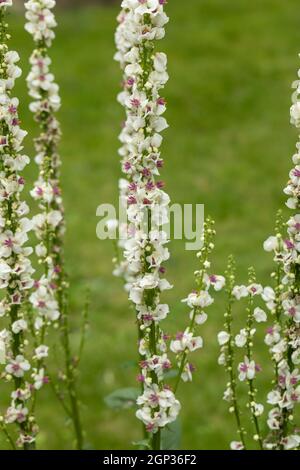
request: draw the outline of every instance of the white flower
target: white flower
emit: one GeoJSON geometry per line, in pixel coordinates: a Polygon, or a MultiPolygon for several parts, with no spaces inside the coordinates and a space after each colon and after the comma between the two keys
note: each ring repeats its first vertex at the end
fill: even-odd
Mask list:
{"type": "Polygon", "coordinates": [[[242,298],[247,297],[249,293],[248,292],[247,287],[243,285],[239,286],[235,286],[233,289],[232,293],[234,297],[238,300],[240,300],[242,298]]]}
{"type": "Polygon", "coordinates": [[[18,378],[23,377],[25,372],[29,370],[30,369],[30,365],[28,361],[21,355],[17,355],[15,359],[16,360],[11,360],[9,364],[6,367],[6,372],[18,378]]]}
{"type": "Polygon", "coordinates": [[[243,450],[244,448],[243,444],[241,443],[243,442],[237,441],[232,441],[230,445],[231,450],[243,450]]]}
{"type": "Polygon", "coordinates": [[[0,338],[0,364],[5,364],[6,360],[6,344],[4,340],[0,338]]]}
{"type": "Polygon", "coordinates": [[[247,341],[247,333],[246,329],[242,329],[238,335],[236,335],[235,340],[235,342],[236,346],[241,348],[244,347],[247,341]]]}
{"type": "Polygon", "coordinates": [[[291,123],[297,127],[299,127],[300,125],[300,101],[298,101],[292,105],[290,109],[291,121],[291,123]]]}
{"type": "Polygon", "coordinates": [[[0,8],[3,7],[12,6],[12,0],[0,0],[0,8]]]}
{"type": "Polygon", "coordinates": [[[279,247],[278,242],[278,238],[275,236],[271,236],[265,241],[263,246],[265,251],[269,252],[273,251],[278,250],[279,247]]]}
{"type": "Polygon", "coordinates": [[[268,427],[272,430],[276,430],[280,429],[281,421],[281,413],[279,409],[280,408],[274,408],[269,412],[267,421],[268,427]]]}
{"type": "Polygon", "coordinates": [[[191,334],[188,329],[183,333],[181,333],[177,334],[176,340],[171,341],[170,347],[171,351],[177,354],[184,351],[188,350],[191,352],[203,347],[203,341],[201,337],[194,337],[192,332],[191,334]]]}
{"type": "Polygon", "coordinates": [[[206,279],[205,279],[208,284],[209,285],[207,286],[212,285],[215,291],[219,291],[222,290],[225,285],[226,279],[225,281],[225,277],[218,275],[210,275],[212,276],[207,276],[206,279]]]}
{"type": "Polygon", "coordinates": [[[222,331],[218,333],[218,341],[219,345],[222,345],[220,346],[227,344],[230,338],[230,336],[226,331],[222,331]]]}
{"type": "Polygon", "coordinates": [[[118,220],[114,219],[111,219],[106,222],[106,226],[108,230],[108,234],[110,237],[111,238],[115,239],[116,237],[116,232],[119,225],[119,224],[118,220]]]}
{"type": "MultiPolygon", "coordinates": [[[[208,317],[206,313],[205,312],[201,312],[203,313],[197,314],[195,316],[195,322],[197,325],[201,325],[205,323],[206,322],[208,317]]],[[[193,310],[190,314],[190,318],[192,319],[194,314],[193,310]]]]}
{"type": "Polygon", "coordinates": [[[255,283],[252,283],[252,284],[248,286],[248,290],[249,294],[253,296],[260,295],[263,293],[263,287],[259,284],[255,283]]]}
{"type": "Polygon", "coordinates": [[[202,291],[198,292],[194,292],[190,294],[187,298],[182,300],[182,302],[186,302],[187,304],[190,308],[194,308],[199,307],[204,308],[210,305],[214,302],[214,300],[207,291],[202,291]]]}
{"type": "Polygon", "coordinates": [[[269,346],[270,346],[279,342],[281,337],[280,334],[280,328],[278,325],[274,325],[274,326],[267,329],[267,333],[265,337],[265,343],[269,346]]]}
{"type": "MultiPolygon", "coordinates": [[[[283,439],[283,443],[285,451],[286,450],[291,450],[296,449],[299,447],[300,441],[300,436],[298,435],[291,435],[286,438],[283,439]]],[[[299,124],[300,126],[300,123],[299,124]]]]}
{"type": "Polygon", "coordinates": [[[226,356],[224,352],[222,352],[218,358],[218,365],[225,365],[226,363],[226,356]]]}
{"type": "Polygon", "coordinates": [[[20,404],[15,407],[16,406],[12,406],[7,409],[5,417],[5,421],[8,425],[12,423],[17,422],[20,424],[25,422],[27,418],[28,413],[28,409],[27,408],[22,406],[22,404],[20,404]]]}
{"type": "Polygon", "coordinates": [[[264,411],[264,407],[263,405],[258,403],[254,403],[252,406],[255,416],[258,417],[262,415],[264,411]]]}
{"type": "Polygon", "coordinates": [[[45,345],[41,345],[35,349],[35,355],[37,359],[40,359],[48,357],[48,355],[49,347],[48,347],[45,345]]]}
{"type": "Polygon", "coordinates": [[[41,368],[37,373],[33,374],[34,386],[35,389],[37,390],[41,389],[45,382],[45,372],[43,368],[41,368]]]}
{"type": "Polygon", "coordinates": [[[273,310],[275,307],[275,298],[276,298],[274,290],[270,287],[265,287],[267,288],[264,288],[262,293],[261,296],[264,301],[265,301],[267,306],[269,310],[273,310]]]}
{"type": "Polygon", "coordinates": [[[272,405],[276,405],[280,403],[282,399],[281,395],[279,391],[274,390],[274,391],[269,392],[267,398],[267,402],[272,405]]]}
{"type": "Polygon", "coordinates": [[[16,321],[12,324],[12,330],[14,334],[18,334],[23,331],[27,329],[27,322],[25,320],[21,319],[16,321]]]}
{"type": "Polygon", "coordinates": [[[266,322],[267,320],[267,315],[261,308],[257,307],[255,309],[253,314],[255,319],[258,323],[262,322],[266,322]]]}
{"type": "Polygon", "coordinates": [[[293,364],[297,365],[300,364],[300,347],[299,349],[293,352],[292,355],[291,359],[292,359],[293,364]]]}
{"type": "Polygon", "coordinates": [[[256,366],[254,361],[253,360],[249,361],[249,358],[245,355],[244,362],[239,364],[238,368],[239,374],[239,380],[241,381],[245,381],[246,379],[251,380],[255,377],[256,370],[256,366]]]}
{"type": "Polygon", "coordinates": [[[297,323],[299,323],[300,321],[300,304],[297,304],[294,298],[290,300],[285,300],[282,302],[282,306],[286,315],[290,317],[297,323]]]}

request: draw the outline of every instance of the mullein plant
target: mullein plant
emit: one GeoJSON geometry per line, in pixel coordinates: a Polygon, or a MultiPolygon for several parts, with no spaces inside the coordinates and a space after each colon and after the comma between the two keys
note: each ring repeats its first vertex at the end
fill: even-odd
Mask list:
{"type": "MultiPolygon", "coordinates": [[[[264,288],[254,281],[253,271],[251,271],[249,286],[235,286],[234,269],[231,259],[227,275],[228,283],[229,306],[225,315],[225,330],[219,333],[218,337],[222,350],[219,362],[225,366],[229,376],[229,381],[224,397],[230,404],[230,411],[235,414],[239,436],[239,440],[231,443],[232,449],[247,449],[249,443],[246,439],[246,432],[241,420],[245,417],[238,398],[237,380],[248,383],[248,406],[254,426],[253,437],[260,449],[285,450],[300,449],[299,427],[296,423],[300,399],[300,375],[299,371],[300,357],[300,246],[300,214],[298,213],[300,206],[300,141],[296,146],[297,150],[293,157],[294,166],[289,175],[289,181],[283,192],[288,196],[287,207],[293,211],[293,215],[285,223],[281,211],[277,217],[275,235],[268,238],[264,244],[265,251],[273,253],[275,266],[274,271],[271,275],[273,285],[264,288]],[[266,331],[264,341],[269,350],[274,373],[272,384],[272,388],[265,399],[267,407],[266,416],[263,420],[264,406],[256,401],[257,390],[255,384],[256,375],[261,369],[254,357],[254,338],[256,330],[253,322],[266,322],[270,323],[266,331]],[[234,300],[248,297],[247,320],[246,328],[242,329],[235,338],[232,329],[233,317],[232,312],[234,300]],[[238,366],[237,371],[235,360],[236,348],[244,348],[244,360],[238,366]],[[265,303],[264,309],[253,305],[255,300],[260,298],[265,303]]],[[[291,111],[291,123],[300,129],[300,80],[292,84],[295,89],[291,111]]]]}
{"type": "Polygon", "coordinates": [[[21,172],[29,162],[29,158],[23,154],[23,140],[27,133],[20,128],[20,121],[18,115],[18,99],[11,96],[15,81],[21,74],[21,69],[15,64],[20,60],[17,52],[8,50],[7,42],[10,38],[6,21],[6,8],[12,6],[12,1],[6,1],[0,0],[0,118],[1,132],[0,142],[1,163],[0,194],[0,260],[1,282],[0,286],[3,294],[0,303],[1,330],[0,335],[0,361],[2,365],[1,378],[12,385],[11,402],[4,416],[0,416],[0,427],[13,448],[17,446],[27,449],[33,449],[35,445],[35,438],[38,430],[33,413],[33,403],[39,380],[36,374],[39,352],[43,346],[37,342],[35,352],[31,349],[30,316],[28,312],[28,296],[33,283],[32,275],[33,271],[29,257],[33,251],[31,247],[27,246],[28,234],[32,227],[32,223],[26,216],[29,212],[28,205],[23,201],[21,196],[25,182],[21,172]],[[16,441],[12,425],[16,425],[18,436],[16,441]]]}
{"type": "Polygon", "coordinates": [[[195,278],[195,289],[189,294],[187,298],[182,300],[189,308],[189,323],[184,332],[177,332],[175,339],[171,340],[170,348],[172,352],[176,354],[176,358],[179,371],[177,377],[174,391],[177,392],[181,379],[185,382],[191,381],[196,368],[189,360],[190,354],[198,349],[203,347],[203,340],[201,336],[196,336],[197,329],[207,321],[208,316],[205,310],[213,304],[214,300],[210,290],[221,291],[225,284],[225,277],[219,275],[211,274],[211,263],[210,259],[214,246],[214,240],[216,233],[214,226],[214,222],[209,216],[204,223],[202,239],[202,249],[197,253],[198,267],[194,274],[195,278]]]}
{"type": "Polygon", "coordinates": [[[180,408],[180,404],[173,392],[165,383],[164,374],[172,366],[167,354],[166,336],[162,331],[161,322],[169,313],[169,305],[161,303],[161,293],[171,288],[170,283],[163,277],[165,270],[163,264],[169,257],[169,252],[166,246],[168,242],[167,236],[162,227],[168,220],[167,210],[170,198],[163,190],[163,183],[156,180],[163,163],[159,149],[162,142],[161,132],[167,128],[167,122],[162,115],[166,108],[166,103],[159,93],[168,80],[166,54],[155,51],[155,40],[164,37],[164,26],[169,20],[164,11],[164,1],[154,0],[147,1],[125,0],[121,3],[123,9],[119,17],[120,24],[116,36],[118,52],[116,56],[124,71],[123,81],[124,90],[119,96],[119,102],[124,106],[126,113],[126,121],[120,135],[121,146],[122,169],[127,178],[123,183],[121,195],[127,208],[128,224],[126,228],[129,238],[124,244],[125,272],[129,297],[135,309],[139,332],[140,371],[138,379],[142,385],[142,392],[137,401],[138,409],[136,415],[143,423],[151,441],[151,448],[156,450],[161,448],[161,430],[177,418],[180,408]]]}
{"type": "MultiPolygon", "coordinates": [[[[193,366],[189,360],[189,354],[202,347],[202,338],[195,335],[197,325],[204,323],[207,317],[202,309],[214,302],[208,291],[211,286],[221,290],[225,279],[220,276],[208,276],[210,265],[208,258],[213,248],[214,229],[212,221],[208,220],[204,228],[203,249],[199,252],[200,268],[195,274],[198,288],[184,300],[190,309],[190,323],[184,332],[179,332],[169,345],[170,336],[164,333],[161,323],[169,314],[169,306],[161,301],[162,292],[173,288],[164,276],[166,270],[164,263],[169,259],[168,238],[163,226],[169,222],[168,208],[170,200],[159,177],[163,162],[160,149],[162,142],[161,132],[169,126],[163,115],[166,110],[166,100],[161,96],[161,92],[168,80],[166,53],[156,51],[156,42],[165,36],[165,26],[169,20],[165,12],[166,0],[123,0],[116,36],[117,52],[115,58],[120,64],[123,72],[123,90],[117,99],[126,110],[126,119],[120,135],[121,146],[120,151],[122,170],[126,178],[122,179],[119,186],[121,203],[126,209],[128,223],[119,225],[119,248],[123,248],[123,257],[117,255],[115,259],[116,265],[114,273],[124,279],[126,289],[135,311],[139,340],[140,370],[137,379],[141,386],[141,393],[137,400],[137,418],[142,421],[148,444],[154,451],[162,448],[161,432],[177,419],[181,406],[175,395],[181,380],[192,380],[193,366]],[[169,349],[175,354],[178,366],[176,385],[173,390],[165,381],[172,366],[168,353],[169,349]]],[[[116,230],[116,221],[109,221],[109,229],[116,230]]]]}
{"type": "MultiPolygon", "coordinates": [[[[39,172],[38,178],[31,192],[32,198],[38,202],[40,212],[33,219],[33,228],[38,241],[35,250],[38,259],[38,263],[42,268],[41,277],[35,282],[34,291],[30,297],[33,310],[37,314],[36,327],[36,338],[39,342],[44,343],[48,326],[52,323],[57,323],[62,339],[62,344],[65,356],[65,371],[60,375],[66,386],[69,401],[66,401],[58,383],[51,377],[50,381],[53,389],[74,426],[77,449],[81,449],[83,445],[83,436],[77,392],[77,372],[79,360],[72,357],[70,345],[70,337],[67,300],[68,284],[65,273],[63,249],[65,227],[64,214],[60,182],[60,167],[61,163],[58,149],[61,138],[60,124],[56,116],[61,104],[58,86],[55,82],[55,76],[50,72],[51,61],[49,54],[49,50],[55,37],[54,29],[57,25],[53,11],[56,4],[55,0],[30,0],[25,3],[27,21],[25,28],[32,36],[35,43],[35,48],[30,58],[31,70],[27,78],[29,94],[33,100],[30,105],[30,109],[34,115],[35,121],[39,124],[40,134],[35,140],[36,155],[35,160],[38,166],[39,172]]],[[[39,374],[41,378],[41,382],[49,380],[45,370],[45,360],[48,354],[48,348],[45,344],[39,358],[39,374]]]]}

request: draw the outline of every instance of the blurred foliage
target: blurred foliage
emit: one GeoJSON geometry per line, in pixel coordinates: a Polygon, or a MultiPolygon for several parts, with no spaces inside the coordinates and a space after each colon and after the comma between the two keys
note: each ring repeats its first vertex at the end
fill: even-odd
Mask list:
{"type": "MultiPolygon", "coordinates": [[[[170,18],[166,37],[158,47],[168,53],[170,80],[165,93],[168,103],[167,117],[171,128],[166,132],[163,152],[166,163],[162,174],[172,201],[179,203],[205,203],[205,210],[216,219],[217,237],[213,268],[218,274],[224,271],[228,254],[232,252],[237,256],[240,282],[246,282],[248,265],[256,264],[259,281],[268,283],[272,264],[271,257],[262,251],[262,242],[272,232],[277,208],[284,206],[285,198],[282,192],[290,167],[296,136],[289,124],[290,86],[296,76],[300,38],[298,20],[299,4],[298,0],[189,0],[183,4],[182,0],[169,0],[167,8],[170,18]]],[[[71,283],[71,299],[74,347],[78,344],[80,333],[79,311],[82,305],[86,284],[90,286],[92,299],[90,329],[83,358],[80,383],[87,447],[103,449],[129,449],[133,441],[142,440],[141,427],[137,422],[132,409],[116,411],[105,406],[104,398],[115,390],[135,386],[137,341],[134,316],[120,282],[111,275],[113,248],[109,242],[100,242],[96,237],[96,208],[100,203],[117,201],[117,181],[120,174],[117,137],[124,114],[116,101],[121,75],[117,65],[113,62],[115,19],[119,9],[117,2],[113,7],[96,6],[60,11],[57,39],[53,49],[54,71],[61,86],[63,105],[60,115],[64,134],[61,150],[63,161],[63,181],[68,229],[66,241],[66,254],[71,283]]],[[[234,421],[221,398],[226,381],[223,370],[216,364],[218,352],[216,334],[223,326],[224,305],[221,296],[210,309],[209,320],[202,330],[206,348],[193,357],[197,368],[194,383],[180,387],[182,437],[182,449],[227,449],[229,440],[236,439],[234,421]]],[[[183,243],[171,241],[172,258],[168,264],[167,277],[176,287],[164,297],[171,304],[171,315],[165,323],[166,331],[172,333],[185,327],[188,313],[180,301],[193,287],[193,272],[196,267],[194,253],[185,251],[183,243]]],[[[38,414],[41,430],[38,446],[45,449],[65,449],[72,446],[71,430],[50,390],[46,388],[39,395],[38,414]]],[[[21,54],[24,77],[18,80],[16,92],[21,99],[21,113],[23,124],[30,132],[26,151],[33,156],[32,137],[37,132],[29,111],[24,79],[29,69],[27,61],[32,48],[31,40],[23,30],[23,18],[19,15],[11,18],[12,44],[21,54]]],[[[267,366],[259,380],[259,399],[263,400],[270,385],[270,371],[267,366]]],[[[37,175],[34,162],[27,172],[27,192],[37,175]]],[[[261,335],[258,340],[258,361],[263,364],[266,354],[261,335]]],[[[240,306],[235,312],[239,328],[244,313],[240,306]]],[[[3,389],[1,395],[1,408],[8,403],[3,389]]],[[[62,360],[57,352],[56,363],[62,360]]],[[[6,444],[2,439],[0,447],[5,448],[6,444]]]]}

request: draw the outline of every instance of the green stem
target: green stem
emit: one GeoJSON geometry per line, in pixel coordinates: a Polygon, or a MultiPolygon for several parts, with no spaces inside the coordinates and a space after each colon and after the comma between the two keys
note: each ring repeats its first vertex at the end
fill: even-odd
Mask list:
{"type": "Polygon", "coordinates": [[[65,311],[62,315],[62,320],[63,324],[62,326],[63,342],[65,354],[65,361],[67,381],[67,387],[70,403],[72,419],[76,440],[76,450],[82,450],[83,446],[83,434],[80,415],[78,398],[77,397],[77,391],[75,374],[74,365],[73,367],[72,362],[69,333],[68,315],[65,311]]]}

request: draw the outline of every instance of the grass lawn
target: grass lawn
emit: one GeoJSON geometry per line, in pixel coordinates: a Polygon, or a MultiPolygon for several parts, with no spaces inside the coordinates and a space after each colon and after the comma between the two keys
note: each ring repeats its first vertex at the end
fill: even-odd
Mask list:
{"type": "MultiPolygon", "coordinates": [[[[165,92],[168,103],[167,117],[171,128],[165,133],[164,154],[166,163],[163,174],[172,201],[180,203],[204,203],[206,212],[215,217],[217,230],[214,270],[219,273],[224,271],[228,254],[233,253],[238,257],[240,282],[246,282],[247,266],[255,264],[260,282],[267,283],[272,265],[271,257],[262,251],[262,242],[273,230],[276,210],[285,204],[282,189],[286,181],[296,136],[289,123],[290,86],[296,75],[300,42],[298,0],[188,0],[182,5],[182,0],[170,0],[167,8],[170,18],[166,39],[159,45],[169,56],[170,81],[165,92]]],[[[74,330],[74,347],[78,341],[78,317],[86,285],[90,286],[92,295],[91,318],[80,382],[83,416],[88,447],[102,449],[129,449],[132,441],[139,439],[140,428],[131,410],[118,413],[106,408],[103,398],[114,389],[134,385],[136,371],[128,362],[136,359],[136,329],[133,316],[121,283],[111,275],[113,250],[109,241],[101,242],[96,237],[96,209],[99,203],[117,201],[117,181],[120,175],[117,138],[123,113],[116,101],[121,76],[117,64],[113,62],[115,18],[119,8],[113,6],[59,11],[57,40],[53,49],[54,70],[61,87],[63,105],[60,115],[64,136],[61,148],[63,163],[63,181],[68,229],[66,241],[66,254],[71,283],[71,300],[74,330]]],[[[196,356],[197,372],[194,382],[182,387],[179,394],[182,404],[183,449],[224,449],[236,437],[233,420],[221,399],[226,381],[223,371],[216,363],[218,350],[216,334],[222,328],[224,305],[220,298],[210,310],[209,321],[202,330],[206,348],[196,356]]],[[[193,272],[196,266],[194,252],[185,252],[183,242],[171,242],[172,257],[168,267],[168,279],[177,287],[165,297],[170,302],[172,313],[165,328],[172,333],[186,325],[187,313],[180,301],[193,287],[193,272]]],[[[66,449],[70,440],[70,429],[59,406],[48,390],[40,393],[39,419],[41,430],[38,444],[40,448],[66,449]]],[[[24,127],[36,133],[28,108],[24,78],[28,71],[27,59],[32,47],[30,36],[23,31],[23,18],[14,15],[11,19],[12,44],[21,54],[24,77],[18,81],[16,92],[21,99],[21,115],[24,127]]],[[[27,173],[28,190],[37,172],[33,163],[27,173]]],[[[264,377],[260,396],[264,399],[269,377],[264,377]]],[[[28,155],[33,155],[31,136],[27,139],[28,155]]],[[[0,448],[5,448],[5,443],[0,440],[0,448]]]]}

